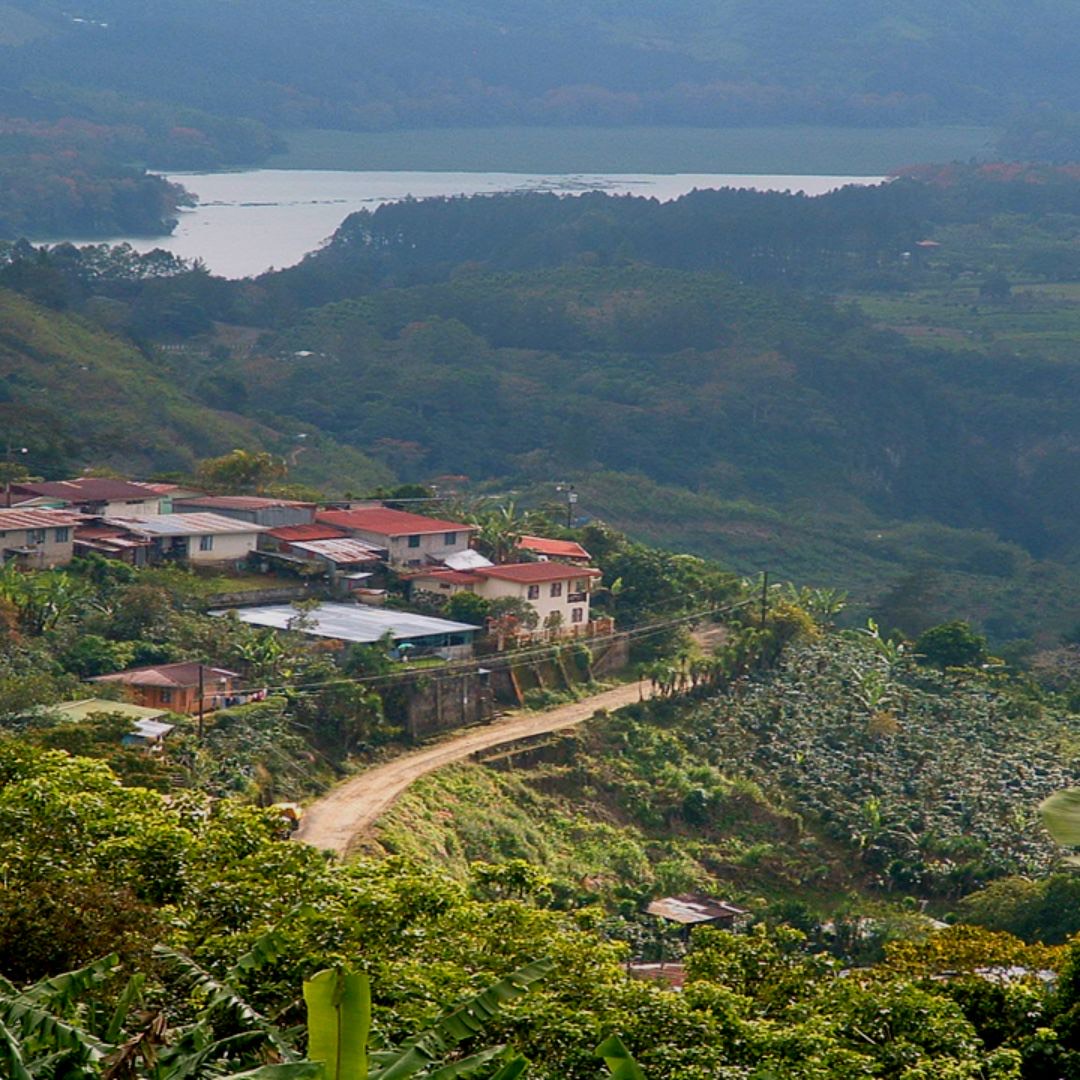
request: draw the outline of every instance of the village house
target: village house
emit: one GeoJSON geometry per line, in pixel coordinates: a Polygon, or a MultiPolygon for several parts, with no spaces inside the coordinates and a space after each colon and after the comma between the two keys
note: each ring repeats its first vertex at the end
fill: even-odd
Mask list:
{"type": "Polygon", "coordinates": [[[466,590],[491,601],[508,597],[520,600],[532,607],[538,616],[538,627],[556,636],[580,634],[591,624],[590,597],[593,584],[602,574],[598,569],[551,562],[533,562],[499,565],[462,570],[442,568],[418,572],[410,578],[412,592],[426,592],[445,597],[466,590]]]}
{"type": "Polygon", "coordinates": [[[211,513],[270,528],[285,526],[297,526],[310,524],[315,520],[316,507],[315,503],[259,496],[237,495],[198,495],[185,497],[173,497],[172,510],[176,513],[211,513]]]}
{"type": "Polygon", "coordinates": [[[140,541],[149,541],[135,559],[136,564],[178,561],[199,565],[220,565],[241,563],[257,548],[259,535],[265,531],[264,527],[211,513],[176,513],[150,516],[105,517],[84,532],[87,537],[98,524],[120,530],[126,535],[140,541]]]}
{"type": "Polygon", "coordinates": [[[320,523],[340,528],[348,535],[386,551],[389,564],[394,567],[420,567],[441,562],[448,556],[468,549],[475,526],[433,518],[379,506],[340,510],[325,510],[317,513],[316,519],[320,523]]]}
{"type": "Polygon", "coordinates": [[[170,664],[142,667],[95,677],[89,681],[97,683],[117,683],[123,686],[128,697],[133,703],[149,708],[159,708],[183,715],[194,715],[200,711],[200,697],[203,712],[244,703],[256,693],[238,690],[237,683],[241,676],[234,672],[193,662],[182,662],[170,664]]]}
{"type": "Polygon", "coordinates": [[[122,479],[89,477],[60,481],[26,481],[10,484],[10,494],[13,501],[24,504],[31,501],[39,505],[49,505],[74,509],[90,515],[102,516],[153,515],[161,512],[161,495],[149,486],[122,479]]]}
{"type": "Polygon", "coordinates": [[[65,565],[71,561],[74,551],[74,532],[76,524],[81,520],[80,515],[71,511],[43,508],[15,509],[0,509],[0,562],[15,560],[19,566],[28,569],[44,569],[65,565]]]}

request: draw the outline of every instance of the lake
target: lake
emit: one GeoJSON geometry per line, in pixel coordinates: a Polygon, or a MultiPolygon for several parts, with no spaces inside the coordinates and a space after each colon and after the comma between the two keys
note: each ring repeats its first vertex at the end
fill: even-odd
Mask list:
{"type": "Polygon", "coordinates": [[[548,191],[567,195],[599,190],[617,194],[635,194],[668,201],[697,188],[736,187],[821,194],[847,184],[880,183],[881,176],[806,176],[697,173],[661,174],[540,174],[503,172],[363,171],[260,169],[247,172],[169,175],[199,197],[198,206],[183,213],[172,237],[113,237],[107,243],[129,242],[138,252],[161,248],[187,259],[200,258],[213,273],[235,279],[293,265],[328,238],[349,213],[410,197],[470,195],[517,191],[548,191]]]}

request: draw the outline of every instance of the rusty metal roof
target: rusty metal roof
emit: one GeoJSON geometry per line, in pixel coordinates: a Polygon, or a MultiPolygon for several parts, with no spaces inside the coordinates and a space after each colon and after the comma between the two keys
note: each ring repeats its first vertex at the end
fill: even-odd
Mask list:
{"type": "Polygon", "coordinates": [[[732,921],[736,916],[748,914],[746,910],[723,901],[695,894],[683,894],[678,896],[662,898],[652,901],[646,908],[646,912],[669,921],[685,925],[692,925],[718,921],[732,921]]]}
{"type": "Polygon", "coordinates": [[[53,509],[13,509],[0,509],[0,532],[55,527],[71,527],[83,519],[82,515],[72,511],[53,509]]]}
{"type": "Polygon", "coordinates": [[[379,561],[383,555],[382,551],[361,541],[349,538],[330,538],[303,542],[293,542],[289,545],[293,551],[299,551],[326,559],[337,564],[367,563],[379,561]]]}

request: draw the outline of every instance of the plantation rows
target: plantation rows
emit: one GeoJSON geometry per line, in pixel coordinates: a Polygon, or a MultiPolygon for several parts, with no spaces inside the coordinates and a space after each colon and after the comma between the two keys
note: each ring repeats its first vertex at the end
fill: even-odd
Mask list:
{"type": "Polygon", "coordinates": [[[923,896],[957,897],[1007,873],[1044,873],[1062,853],[1038,824],[1037,804],[1052,791],[1077,783],[1080,767],[1066,720],[1043,706],[995,684],[992,676],[929,673],[880,652],[872,641],[833,639],[791,650],[778,670],[762,681],[748,683],[710,707],[703,755],[749,774],[834,839],[852,846],[878,885],[923,896]]]}

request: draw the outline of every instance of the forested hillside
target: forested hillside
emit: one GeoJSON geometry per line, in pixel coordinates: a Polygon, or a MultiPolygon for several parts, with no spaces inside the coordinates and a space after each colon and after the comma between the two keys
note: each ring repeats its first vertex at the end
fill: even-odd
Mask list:
{"type": "MultiPolygon", "coordinates": [[[[289,431],[274,427],[273,417],[257,420],[241,416],[209,388],[200,397],[186,392],[161,362],[161,355],[105,330],[97,321],[39,306],[13,292],[0,288],[0,427],[9,445],[26,446],[26,465],[34,475],[65,476],[93,467],[140,475],[169,472],[191,473],[198,459],[240,447],[292,452],[296,442],[289,431]]],[[[313,475],[324,483],[336,474],[341,486],[351,481],[374,486],[388,477],[387,471],[359,453],[336,446],[332,439],[312,439],[294,479],[313,475]]]]}
{"type": "Polygon", "coordinates": [[[1072,46],[1080,29],[1075,8],[1062,0],[1038,0],[1021,10],[1004,2],[945,6],[907,0],[883,11],[848,0],[799,4],[737,0],[708,4],[683,0],[667,5],[551,2],[516,3],[414,0],[411,4],[250,0],[224,5],[207,0],[169,7],[126,0],[86,0],[76,8],[49,0],[7,0],[8,26],[2,54],[8,85],[51,96],[57,84],[198,108],[221,115],[247,117],[279,127],[358,127],[473,125],[505,122],[726,124],[816,122],[878,125],[971,120],[1000,122],[1015,108],[1045,102],[1072,110],[1080,106],[1072,46]]]}

